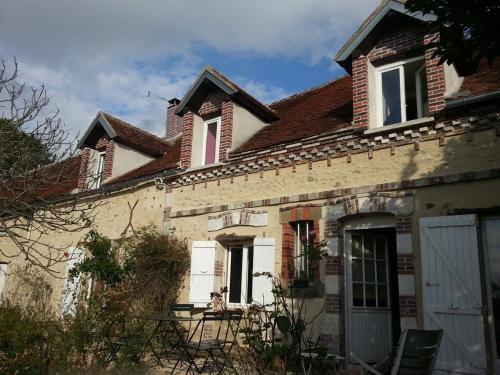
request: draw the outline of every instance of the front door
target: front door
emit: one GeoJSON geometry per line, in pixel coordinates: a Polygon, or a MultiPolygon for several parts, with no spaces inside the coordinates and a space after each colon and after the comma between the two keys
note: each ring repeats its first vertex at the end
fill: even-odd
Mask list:
{"type": "Polygon", "coordinates": [[[480,265],[476,220],[475,215],[458,215],[454,216],[420,218],[420,235],[424,325],[425,329],[443,329],[444,333],[435,369],[447,372],[481,374],[486,373],[487,369],[484,328],[480,265]]]}
{"type": "Polygon", "coordinates": [[[387,233],[367,230],[365,231],[352,231],[347,234],[347,297],[348,343],[348,350],[367,362],[375,362],[381,359],[391,350],[392,342],[389,261],[389,238],[387,233]]]}

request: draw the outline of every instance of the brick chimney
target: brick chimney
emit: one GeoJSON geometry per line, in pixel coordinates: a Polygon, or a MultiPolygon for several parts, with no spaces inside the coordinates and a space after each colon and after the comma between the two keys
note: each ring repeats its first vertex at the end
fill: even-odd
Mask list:
{"type": "Polygon", "coordinates": [[[167,110],[166,129],[165,138],[168,139],[176,136],[182,132],[182,118],[176,115],[175,113],[180,102],[178,98],[174,98],[169,100],[167,110]]]}

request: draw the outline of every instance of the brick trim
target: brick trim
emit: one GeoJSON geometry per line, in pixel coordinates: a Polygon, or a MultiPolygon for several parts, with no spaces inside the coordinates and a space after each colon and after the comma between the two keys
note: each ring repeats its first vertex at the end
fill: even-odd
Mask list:
{"type": "Polygon", "coordinates": [[[397,271],[399,275],[414,275],[415,269],[415,262],[413,254],[397,254],[397,271]]]}
{"type": "Polygon", "coordinates": [[[115,145],[114,141],[110,140],[106,145],[105,152],[105,156],[103,172],[102,179],[104,180],[111,177],[112,175],[114,156],[115,145]]]}
{"type": "Polygon", "coordinates": [[[221,129],[219,149],[219,161],[223,161],[227,160],[228,152],[232,146],[233,119],[233,114],[234,106],[233,101],[227,100],[222,102],[221,109],[221,129]]]}
{"type": "Polygon", "coordinates": [[[181,143],[180,166],[186,168],[190,167],[191,163],[192,145],[193,134],[194,118],[194,114],[191,112],[187,112],[182,118],[182,136],[181,143]]]}
{"type": "Polygon", "coordinates": [[[339,313],[343,312],[343,308],[344,304],[343,298],[338,294],[326,294],[325,297],[325,313],[339,313]]]}
{"type": "Polygon", "coordinates": [[[405,233],[411,233],[412,229],[412,219],[411,215],[399,215],[397,216],[396,217],[396,231],[398,234],[405,233]]]}
{"type": "Polygon", "coordinates": [[[342,258],[339,256],[329,256],[326,258],[325,265],[325,275],[342,275],[343,273],[342,262],[342,258]]]}
{"type": "Polygon", "coordinates": [[[90,154],[90,149],[87,148],[82,151],[82,153],[80,166],[78,182],[77,187],[78,185],[78,191],[84,191],[87,187],[88,166],[89,162],[90,154]]]}
{"type": "Polygon", "coordinates": [[[416,303],[416,297],[414,296],[404,296],[400,295],[399,298],[399,304],[400,316],[403,317],[416,317],[417,310],[416,303]]]}

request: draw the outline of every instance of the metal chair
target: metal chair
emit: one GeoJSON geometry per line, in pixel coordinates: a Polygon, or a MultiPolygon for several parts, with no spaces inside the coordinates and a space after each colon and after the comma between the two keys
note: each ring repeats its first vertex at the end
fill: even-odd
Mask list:
{"type": "Polygon", "coordinates": [[[243,313],[240,309],[235,311],[213,312],[204,312],[203,317],[198,323],[188,341],[184,343],[181,354],[171,373],[173,374],[181,361],[186,363],[188,366],[186,374],[193,370],[197,373],[202,373],[210,364],[210,375],[215,371],[223,373],[226,367],[230,367],[233,371],[237,373],[230,358],[230,354],[236,342],[243,313]],[[206,327],[213,328],[213,337],[209,338],[205,337],[206,327]],[[196,363],[196,359],[201,354],[205,355],[204,360],[201,366],[196,363]],[[192,341],[196,335],[197,342],[192,341]],[[216,327],[211,326],[216,325],[216,327]]]}
{"type": "MultiPolygon", "coordinates": [[[[400,338],[399,346],[390,375],[428,375],[432,372],[438,353],[443,333],[443,330],[418,330],[410,329],[403,332],[400,338]]],[[[351,352],[351,358],[363,367],[364,373],[368,372],[377,375],[382,375],[382,374],[362,360],[358,358],[351,352]]]]}
{"type": "Polygon", "coordinates": [[[163,353],[167,356],[167,361],[169,361],[169,355],[173,353],[178,352],[183,343],[186,342],[190,335],[192,322],[192,316],[194,309],[194,304],[171,304],[169,308],[168,314],[171,315],[172,319],[166,322],[161,333],[163,353]],[[182,324],[185,323],[187,327],[182,324]]]}

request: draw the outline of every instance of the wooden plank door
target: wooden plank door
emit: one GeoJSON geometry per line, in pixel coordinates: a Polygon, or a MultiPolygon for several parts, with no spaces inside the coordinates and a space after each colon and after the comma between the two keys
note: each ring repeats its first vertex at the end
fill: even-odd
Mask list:
{"type": "Polygon", "coordinates": [[[485,333],[483,321],[483,309],[476,219],[475,215],[459,215],[455,216],[420,218],[421,265],[422,277],[424,323],[425,329],[444,329],[444,334],[435,369],[448,372],[480,374],[486,373],[487,367],[485,344],[485,333]]]}

